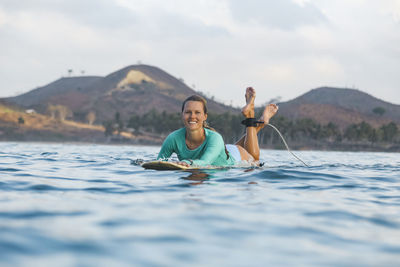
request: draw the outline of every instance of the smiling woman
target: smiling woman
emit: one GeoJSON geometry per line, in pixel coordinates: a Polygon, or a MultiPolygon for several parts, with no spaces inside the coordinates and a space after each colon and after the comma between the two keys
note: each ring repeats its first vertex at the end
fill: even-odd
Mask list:
{"type": "Polygon", "coordinates": [[[257,134],[269,121],[270,118],[277,112],[278,108],[275,104],[270,104],[266,107],[262,116],[258,121],[254,119],[254,111],[255,89],[248,87],[245,94],[246,104],[242,109],[242,113],[246,119],[242,122],[246,127],[246,134],[234,145],[225,145],[221,135],[207,125],[207,105],[206,101],[203,97],[196,95],[191,96],[184,101],[182,105],[182,120],[185,127],[177,130],[171,133],[164,142],[157,158],[159,160],[163,160],[169,158],[173,152],[177,154],[179,160],[178,164],[185,166],[206,166],[210,165],[219,166],[229,166],[241,161],[247,161],[253,164],[258,164],[259,156],[259,148],[257,134]]]}

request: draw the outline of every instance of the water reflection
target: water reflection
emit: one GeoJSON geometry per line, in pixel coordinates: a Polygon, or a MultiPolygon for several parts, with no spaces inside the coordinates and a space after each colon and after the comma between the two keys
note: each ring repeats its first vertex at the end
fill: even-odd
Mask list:
{"type": "Polygon", "coordinates": [[[189,175],[189,176],[182,177],[182,179],[187,180],[194,181],[189,185],[198,185],[202,184],[205,181],[209,180],[211,176],[210,174],[203,170],[187,170],[183,172],[191,173],[189,175]]]}
{"type": "MultiPolygon", "coordinates": [[[[232,179],[236,181],[241,179],[237,177],[233,178],[228,178],[224,176],[222,177],[220,176],[221,172],[225,172],[233,168],[220,168],[218,169],[205,169],[185,170],[181,171],[184,173],[190,173],[188,174],[190,175],[181,177],[181,179],[186,180],[192,181],[194,182],[188,184],[191,185],[197,185],[201,184],[205,181],[207,181],[211,178],[218,178],[218,181],[231,181],[232,179]]],[[[255,170],[259,168],[246,168],[248,169],[239,168],[239,172],[247,173],[255,171],[255,170]]],[[[250,182],[251,184],[254,182],[250,182]]]]}

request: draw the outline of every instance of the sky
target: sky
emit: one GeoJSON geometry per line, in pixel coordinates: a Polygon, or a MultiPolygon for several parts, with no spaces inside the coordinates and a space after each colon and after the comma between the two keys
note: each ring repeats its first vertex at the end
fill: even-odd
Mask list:
{"type": "Polygon", "coordinates": [[[400,104],[400,0],[245,0],[35,0],[0,0],[0,97],[14,96],[52,82],[63,76],[68,76],[68,70],[73,69],[72,75],[93,75],[104,76],[127,66],[140,63],[155,66],[184,81],[189,86],[227,104],[241,106],[244,102],[244,91],[247,86],[253,86],[257,92],[256,104],[260,105],[274,99],[287,101],[318,87],[325,86],[357,89],[394,104],[400,104]]]}

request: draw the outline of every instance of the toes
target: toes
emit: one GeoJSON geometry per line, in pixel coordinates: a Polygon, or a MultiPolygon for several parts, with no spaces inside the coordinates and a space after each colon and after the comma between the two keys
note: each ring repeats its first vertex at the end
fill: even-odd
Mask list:
{"type": "Polygon", "coordinates": [[[250,87],[247,87],[246,90],[246,95],[251,95],[249,94],[254,95],[255,93],[255,92],[254,88],[250,87]]]}
{"type": "Polygon", "coordinates": [[[275,104],[269,104],[270,110],[276,112],[278,111],[279,107],[275,104]]]}
{"type": "Polygon", "coordinates": [[[248,87],[249,92],[253,97],[255,95],[255,91],[254,88],[250,87],[248,87]]]}

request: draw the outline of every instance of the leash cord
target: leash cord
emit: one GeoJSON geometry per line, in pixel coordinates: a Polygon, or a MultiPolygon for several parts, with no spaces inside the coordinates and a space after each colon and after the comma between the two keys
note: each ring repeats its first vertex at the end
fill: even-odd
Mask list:
{"type": "Polygon", "coordinates": [[[280,132],[276,127],[271,124],[266,124],[269,126],[273,128],[279,135],[282,140],[288,151],[289,152],[297,159],[302,162],[305,166],[309,167],[306,163],[297,156],[291,151],[284,138],[280,132]]]}

